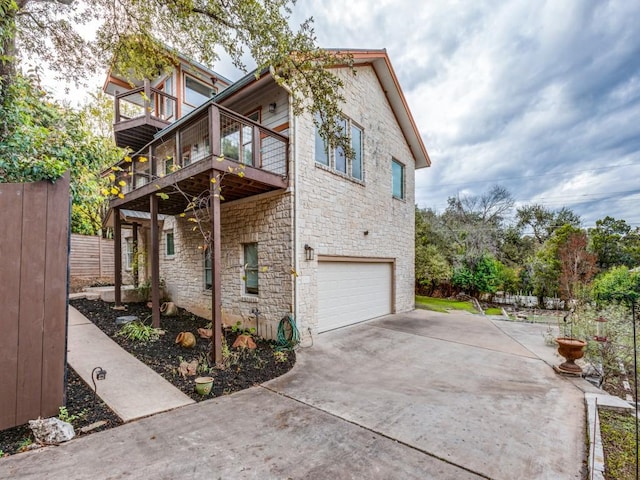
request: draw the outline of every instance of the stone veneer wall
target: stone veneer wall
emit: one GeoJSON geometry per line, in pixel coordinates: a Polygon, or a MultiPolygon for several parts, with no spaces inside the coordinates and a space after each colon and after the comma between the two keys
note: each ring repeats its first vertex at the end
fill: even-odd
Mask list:
{"type": "MultiPolygon", "coordinates": [[[[258,309],[258,333],[265,338],[275,338],[277,325],[281,318],[291,310],[292,301],[293,276],[291,272],[292,264],[291,194],[279,193],[223,204],[221,209],[222,293],[223,323],[231,326],[239,320],[248,327],[256,327],[254,309],[258,309]],[[244,294],[244,274],[243,243],[258,242],[259,280],[259,292],[258,296],[244,294]]],[[[201,246],[203,242],[200,232],[193,232],[194,224],[185,218],[169,217],[164,222],[160,248],[161,255],[160,274],[165,281],[169,295],[176,304],[206,318],[211,319],[211,292],[204,287],[204,258],[201,246]],[[174,232],[175,256],[166,257],[166,234],[169,230],[174,232]]]]}
{"type": "Polygon", "coordinates": [[[299,299],[298,320],[305,334],[309,326],[314,332],[317,327],[317,268],[319,255],[390,258],[395,258],[395,313],[414,309],[414,213],[415,166],[414,159],[373,69],[368,67],[358,67],[355,78],[344,70],[334,70],[344,81],[346,102],[342,112],[364,129],[363,166],[364,182],[355,181],[315,163],[314,157],[315,139],[314,127],[310,116],[298,118],[296,142],[299,185],[298,247],[299,265],[298,291],[299,299]],[[391,162],[393,157],[405,165],[405,200],[392,198],[391,162]],[[310,244],[315,250],[315,261],[304,261],[304,244],[310,244]]]}

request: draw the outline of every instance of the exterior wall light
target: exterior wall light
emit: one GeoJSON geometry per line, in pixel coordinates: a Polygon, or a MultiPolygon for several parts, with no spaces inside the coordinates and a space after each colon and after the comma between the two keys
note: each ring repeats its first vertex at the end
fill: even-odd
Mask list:
{"type": "Polygon", "coordinates": [[[304,248],[305,252],[305,257],[307,261],[311,261],[314,260],[314,250],[310,245],[306,244],[305,244],[304,248]]]}
{"type": "Polygon", "coordinates": [[[276,111],[277,104],[274,102],[269,104],[268,109],[269,113],[275,113],[276,111]]]}

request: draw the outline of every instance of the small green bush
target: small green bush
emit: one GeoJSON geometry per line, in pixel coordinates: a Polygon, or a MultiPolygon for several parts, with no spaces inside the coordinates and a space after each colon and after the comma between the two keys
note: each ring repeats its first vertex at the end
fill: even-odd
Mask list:
{"type": "Polygon", "coordinates": [[[160,334],[159,330],[143,323],[140,321],[134,321],[124,325],[117,334],[118,336],[122,336],[130,340],[145,343],[158,340],[160,334]]]}

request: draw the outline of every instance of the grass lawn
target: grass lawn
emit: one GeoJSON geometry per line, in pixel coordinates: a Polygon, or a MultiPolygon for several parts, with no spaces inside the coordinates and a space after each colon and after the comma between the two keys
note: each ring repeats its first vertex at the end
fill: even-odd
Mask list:
{"type": "Polygon", "coordinates": [[[468,301],[461,301],[446,299],[421,296],[416,296],[415,301],[416,307],[446,313],[450,310],[462,310],[474,313],[478,313],[472,303],[468,301]]]}
{"type": "Polygon", "coordinates": [[[634,419],[633,415],[619,413],[612,411],[603,409],[599,409],[602,439],[605,456],[605,477],[609,480],[623,480],[635,478],[635,456],[634,452],[635,440],[635,432],[634,419]]]}
{"type": "Polygon", "coordinates": [[[501,316],[502,314],[502,309],[500,308],[488,308],[485,312],[486,315],[496,315],[501,316]]]}

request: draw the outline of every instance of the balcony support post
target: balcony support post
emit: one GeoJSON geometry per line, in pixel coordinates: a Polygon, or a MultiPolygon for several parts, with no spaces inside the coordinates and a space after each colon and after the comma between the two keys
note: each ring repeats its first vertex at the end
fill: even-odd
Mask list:
{"type": "Polygon", "coordinates": [[[113,208],[114,222],[114,300],[116,309],[121,307],[122,267],[122,259],[121,236],[121,225],[120,208],[113,208]]]}
{"type": "MultiPolygon", "coordinates": [[[[211,260],[211,265],[212,281],[211,292],[212,322],[213,334],[211,338],[212,344],[211,358],[214,359],[217,365],[222,363],[222,319],[221,298],[222,294],[221,289],[221,252],[220,205],[219,187],[217,183],[209,182],[210,194],[210,224],[211,233],[208,247],[211,260]]],[[[215,175],[215,169],[210,173],[210,179],[213,179],[215,175]]]]}
{"type": "Polygon", "coordinates": [[[158,215],[158,196],[153,193],[150,197],[151,235],[151,279],[152,325],[155,329],[160,327],[160,295],[159,250],[159,238],[158,215]]]}

